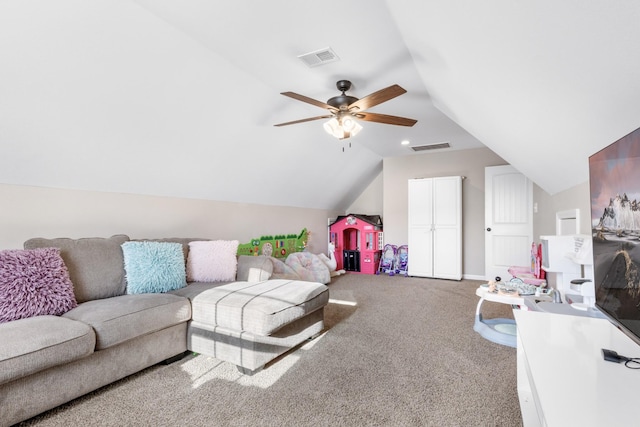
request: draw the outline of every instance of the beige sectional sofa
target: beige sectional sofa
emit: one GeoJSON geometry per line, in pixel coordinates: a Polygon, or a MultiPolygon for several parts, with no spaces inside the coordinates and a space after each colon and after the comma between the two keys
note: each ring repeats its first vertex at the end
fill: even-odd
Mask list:
{"type": "MultiPolygon", "coordinates": [[[[329,290],[324,284],[284,280],[269,280],[273,265],[267,257],[241,256],[237,258],[237,275],[232,282],[196,282],[172,291],[134,294],[127,293],[127,277],[122,245],[130,240],[128,236],[119,235],[108,238],[66,239],[32,239],[24,243],[24,250],[47,247],[58,248],[67,268],[77,302],[76,307],[59,316],[42,315],[0,323],[0,426],[12,425],[160,362],[179,358],[189,351],[207,354],[237,364],[242,373],[253,373],[274,358],[323,330],[323,309],[328,301],[329,290]]],[[[182,243],[185,265],[188,259],[190,242],[201,239],[162,239],[162,242],[182,243]]]]}

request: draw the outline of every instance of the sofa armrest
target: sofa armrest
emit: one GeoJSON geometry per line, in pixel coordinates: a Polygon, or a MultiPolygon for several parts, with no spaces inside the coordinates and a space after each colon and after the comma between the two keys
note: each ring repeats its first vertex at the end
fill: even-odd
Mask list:
{"type": "Polygon", "coordinates": [[[257,282],[262,281],[269,280],[273,272],[273,265],[268,257],[264,256],[258,256],[240,255],[238,258],[238,262],[236,280],[241,281],[257,282]]]}

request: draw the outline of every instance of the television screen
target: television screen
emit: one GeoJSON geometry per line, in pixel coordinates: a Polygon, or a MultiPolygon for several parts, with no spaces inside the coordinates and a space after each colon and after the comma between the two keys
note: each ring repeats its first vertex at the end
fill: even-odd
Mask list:
{"type": "Polygon", "coordinates": [[[596,306],[613,321],[616,325],[640,344],[640,128],[629,134],[589,157],[589,166],[595,289],[596,306]]]}

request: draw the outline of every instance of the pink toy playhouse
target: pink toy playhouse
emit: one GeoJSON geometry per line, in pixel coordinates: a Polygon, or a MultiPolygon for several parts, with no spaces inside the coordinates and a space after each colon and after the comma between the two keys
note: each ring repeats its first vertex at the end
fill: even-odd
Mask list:
{"type": "Polygon", "coordinates": [[[345,216],[339,216],[329,227],[330,240],[335,246],[335,253],[337,264],[336,270],[344,269],[346,271],[367,274],[375,274],[378,269],[381,254],[382,224],[380,215],[368,215],[350,214],[345,216]]]}

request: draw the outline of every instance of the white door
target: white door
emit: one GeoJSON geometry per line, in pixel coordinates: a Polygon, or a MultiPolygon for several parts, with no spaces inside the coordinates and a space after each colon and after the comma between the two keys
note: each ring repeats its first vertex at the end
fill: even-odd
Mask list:
{"type": "Polygon", "coordinates": [[[503,281],[511,278],[507,270],[511,266],[530,266],[530,256],[533,239],[532,202],[533,198],[532,183],[511,165],[485,168],[485,277],[488,281],[500,276],[503,281]]]}
{"type": "Polygon", "coordinates": [[[410,179],[408,182],[408,244],[409,250],[408,273],[411,276],[431,277],[433,274],[433,210],[432,206],[433,192],[432,179],[410,179]]]}
{"type": "Polygon", "coordinates": [[[439,177],[435,178],[415,179],[409,180],[408,195],[409,202],[408,235],[409,254],[408,271],[409,276],[433,277],[460,280],[462,276],[462,235],[461,226],[462,222],[461,197],[461,177],[439,177]]]}
{"type": "Polygon", "coordinates": [[[462,238],[461,177],[442,177],[433,179],[433,246],[434,250],[433,271],[433,277],[460,280],[462,276],[462,238]]]}

